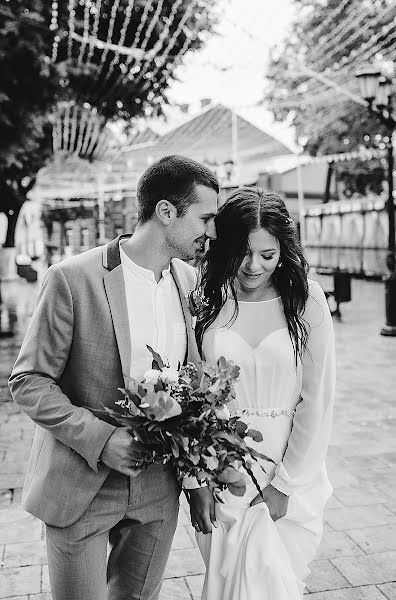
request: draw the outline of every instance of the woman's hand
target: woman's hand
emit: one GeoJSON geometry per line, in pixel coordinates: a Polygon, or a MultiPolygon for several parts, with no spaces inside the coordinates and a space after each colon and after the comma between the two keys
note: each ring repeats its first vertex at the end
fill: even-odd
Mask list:
{"type": "Polygon", "coordinates": [[[215,503],[213,495],[209,488],[205,486],[200,488],[188,490],[188,499],[190,506],[190,510],[191,522],[196,531],[204,533],[204,534],[211,533],[212,529],[212,524],[217,528],[217,524],[215,514],[215,503]]]}
{"type": "Polygon", "coordinates": [[[286,515],[288,507],[289,497],[276,489],[271,485],[269,485],[262,490],[262,496],[258,494],[251,502],[250,506],[253,506],[261,502],[265,502],[269,510],[270,515],[273,521],[276,521],[286,515]]]}

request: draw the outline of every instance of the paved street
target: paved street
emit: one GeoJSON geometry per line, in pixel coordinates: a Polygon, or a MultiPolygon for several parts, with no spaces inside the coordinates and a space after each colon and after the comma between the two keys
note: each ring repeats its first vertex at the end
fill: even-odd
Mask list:
{"type": "MultiPolygon", "coordinates": [[[[327,507],[324,539],[318,557],[311,565],[312,573],[307,582],[309,600],[396,600],[396,487],[395,483],[396,445],[396,338],[384,338],[378,334],[384,318],[384,284],[354,280],[352,284],[352,303],[342,305],[343,321],[334,321],[336,331],[338,378],[333,434],[328,459],[329,476],[334,486],[334,494],[327,507]]],[[[20,506],[21,489],[34,427],[10,400],[6,381],[28,322],[36,292],[36,285],[17,281],[2,283],[4,307],[1,317],[2,328],[6,329],[15,324],[15,337],[0,339],[1,362],[0,367],[0,556],[2,561],[0,572],[0,598],[27,600],[50,600],[43,527],[41,523],[23,511],[20,506]]],[[[189,522],[187,508],[183,503],[179,523],[160,600],[199,600],[203,579],[203,567],[189,522]]],[[[318,277],[327,290],[331,285],[331,279],[318,277]]]]}

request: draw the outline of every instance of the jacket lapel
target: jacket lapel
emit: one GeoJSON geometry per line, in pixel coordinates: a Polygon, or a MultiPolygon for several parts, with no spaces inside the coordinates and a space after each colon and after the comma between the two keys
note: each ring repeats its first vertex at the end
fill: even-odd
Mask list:
{"type": "Polygon", "coordinates": [[[187,361],[196,364],[201,360],[196,342],[195,333],[192,326],[192,316],[189,309],[186,296],[190,290],[188,281],[187,281],[183,272],[178,266],[176,261],[171,261],[171,272],[178,289],[180,299],[186,326],[188,347],[187,352],[187,361]]]}
{"type": "Polygon", "coordinates": [[[119,242],[122,237],[129,237],[129,235],[125,235],[119,237],[105,245],[103,249],[103,265],[108,271],[104,276],[104,284],[112,318],[117,343],[121,362],[123,377],[126,386],[130,376],[131,350],[131,346],[129,322],[126,297],[125,285],[119,250],[119,242]]]}
{"type": "MultiPolygon", "coordinates": [[[[119,248],[120,239],[130,237],[130,234],[125,234],[106,244],[103,248],[103,266],[108,270],[104,277],[104,285],[110,309],[119,352],[125,385],[128,384],[130,373],[131,351],[131,343],[125,286],[119,248]]],[[[186,297],[191,287],[182,268],[177,265],[177,261],[171,261],[171,272],[177,287],[185,320],[188,346],[187,351],[187,361],[198,364],[200,357],[192,324],[192,316],[189,309],[186,297]]]]}

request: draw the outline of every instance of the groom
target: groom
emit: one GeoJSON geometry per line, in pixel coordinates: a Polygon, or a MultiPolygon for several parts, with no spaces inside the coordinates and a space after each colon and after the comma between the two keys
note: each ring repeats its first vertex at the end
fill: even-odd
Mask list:
{"type": "Polygon", "coordinates": [[[168,466],[154,465],[136,475],[136,453],[130,436],[124,428],[114,426],[99,409],[113,407],[129,377],[140,378],[151,365],[151,356],[146,347],[150,345],[175,367],[186,360],[198,361],[199,357],[185,295],[195,286],[195,270],[183,261],[194,260],[209,238],[216,238],[214,218],[217,211],[218,183],[214,174],[199,163],[181,156],[174,155],[163,158],[149,167],[137,183],[138,223],[135,234],[121,236],[103,247],[96,248],[50,267],[40,293],[32,320],[10,378],[10,387],[14,400],[37,425],[24,488],[25,509],[45,522],[51,588],[54,600],[155,600],[158,596],[177,521],[179,488],[175,475],[168,466]],[[107,542],[111,552],[107,560],[107,542]]]}

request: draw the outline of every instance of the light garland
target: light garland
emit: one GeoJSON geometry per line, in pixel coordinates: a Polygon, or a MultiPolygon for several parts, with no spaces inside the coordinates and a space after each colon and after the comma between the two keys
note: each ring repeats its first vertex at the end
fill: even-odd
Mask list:
{"type": "MultiPolygon", "coordinates": [[[[95,5],[94,12],[94,18],[91,38],[96,39],[97,37],[99,26],[101,6],[102,0],[97,0],[96,7],[95,5]]],[[[91,41],[89,44],[89,50],[87,56],[87,63],[88,65],[91,61],[94,51],[95,46],[91,41]]]]}
{"type": "Polygon", "coordinates": [[[301,156],[300,159],[299,164],[304,165],[310,164],[348,162],[359,159],[363,161],[370,160],[374,158],[382,158],[385,154],[384,150],[373,148],[363,148],[358,150],[344,153],[338,153],[327,155],[311,157],[312,156],[301,156]]]}
{"type": "MultiPolygon", "coordinates": [[[[361,61],[365,60],[369,57],[371,57],[380,52],[387,49],[383,47],[383,43],[378,44],[375,46],[370,46],[368,42],[364,44],[357,50],[351,52],[355,58],[359,56],[359,60],[361,61]],[[360,55],[363,47],[364,48],[362,57],[360,55]]],[[[380,32],[377,33],[373,38],[378,40],[382,37],[386,38],[389,33],[396,27],[396,17],[387,25],[382,27],[380,32]]]]}
{"type": "Polygon", "coordinates": [[[73,42],[73,37],[75,22],[75,0],[69,0],[68,7],[69,16],[68,19],[68,41],[67,54],[68,58],[72,58],[73,42]]]}
{"type": "MultiPolygon", "coordinates": [[[[143,28],[148,19],[148,15],[151,9],[152,0],[149,0],[146,4],[143,13],[141,21],[135,34],[133,42],[129,49],[128,58],[125,62],[120,65],[121,74],[118,77],[116,81],[111,87],[103,96],[103,100],[110,98],[120,83],[122,83],[123,76],[122,71],[126,69],[128,65],[135,61],[140,65],[144,53],[145,47],[144,42],[138,49],[137,45],[143,28]]],[[[163,0],[159,0],[159,6],[157,4],[157,10],[148,27],[149,37],[159,18],[159,14],[158,6],[161,10],[163,2],[163,0]]],[[[107,73],[104,81],[96,93],[95,97],[98,98],[100,91],[112,73],[116,63],[114,63],[107,73]]]]}
{"type": "MultiPolygon", "coordinates": [[[[58,4],[57,0],[52,0],[51,9],[51,22],[49,28],[51,31],[56,32],[58,29],[58,4]]],[[[55,62],[57,57],[60,38],[58,34],[55,34],[53,40],[51,58],[52,62],[55,62]]]]}
{"type": "Polygon", "coordinates": [[[68,148],[69,141],[70,113],[70,104],[69,101],[66,105],[65,109],[65,113],[63,127],[63,150],[67,152],[68,148]]]}
{"type": "MultiPolygon", "coordinates": [[[[388,13],[391,7],[387,6],[376,16],[374,20],[368,22],[362,27],[355,30],[353,34],[344,42],[345,46],[347,43],[350,47],[355,40],[359,38],[361,34],[371,29],[374,29],[376,25],[380,24],[381,21],[387,12],[388,13]]],[[[316,67],[321,68],[321,64],[322,65],[329,61],[334,54],[333,52],[325,57],[315,62],[316,67]]],[[[353,53],[357,53],[358,49],[351,51],[348,55],[344,55],[342,59],[339,62],[340,65],[346,64],[353,53]]],[[[372,43],[372,39],[377,39],[382,35],[377,34],[359,47],[359,49],[364,46],[369,47],[372,43]]],[[[393,19],[394,22],[396,19],[393,19]]]]}
{"type": "Polygon", "coordinates": [[[73,111],[71,121],[70,143],[69,147],[69,151],[74,148],[76,139],[78,124],[77,120],[79,111],[76,103],[73,103],[73,111]]]}
{"type": "MultiPolygon", "coordinates": [[[[177,27],[164,51],[162,55],[156,59],[157,65],[152,74],[151,80],[155,78],[154,77],[161,67],[164,64],[169,53],[175,44],[180,33],[184,25],[194,9],[195,2],[192,2],[187,8],[177,27]]],[[[139,83],[146,73],[151,63],[151,59],[146,59],[135,81],[136,86],[139,83]]],[[[163,43],[170,28],[169,22],[160,36],[156,46],[156,52],[162,49],[163,43]]],[[[176,0],[170,18],[172,17],[172,23],[178,8],[182,4],[182,0],[176,0]]],[[[127,83],[125,79],[123,83],[127,83]]]]}
{"type": "MultiPolygon", "coordinates": [[[[143,42],[141,47],[142,53],[138,61],[135,56],[130,56],[120,67],[121,72],[114,83],[108,91],[104,94],[103,99],[107,99],[111,97],[120,85],[125,83],[125,73],[133,74],[139,72],[141,63],[144,53],[145,47],[143,48],[143,42]]],[[[138,44],[144,27],[148,20],[148,15],[152,7],[153,0],[148,0],[145,4],[145,6],[140,23],[135,33],[134,39],[131,46],[131,50],[136,49],[138,44]]],[[[148,27],[152,31],[159,19],[159,13],[156,12],[148,27]]],[[[150,53],[153,57],[155,53],[150,53]]]]}
{"type": "Polygon", "coordinates": [[[55,123],[53,130],[53,146],[54,154],[73,155],[81,157],[91,157],[96,156],[95,146],[99,137],[104,130],[105,118],[97,113],[96,109],[89,106],[79,107],[73,102],[65,102],[58,105],[55,123]]]}
{"type": "Polygon", "coordinates": [[[325,31],[327,27],[338,14],[342,13],[342,12],[350,0],[342,0],[338,7],[332,10],[322,23],[315,28],[311,30],[308,34],[312,39],[317,38],[319,34],[323,31],[325,31]]]}
{"type": "Polygon", "coordinates": [[[91,139],[86,151],[86,155],[89,157],[93,154],[94,148],[102,129],[104,125],[104,118],[96,118],[94,126],[94,130],[91,136],[91,139]]]}
{"type": "Polygon", "coordinates": [[[325,41],[318,43],[312,50],[316,58],[320,52],[323,56],[328,50],[336,45],[342,38],[345,34],[352,20],[352,30],[355,31],[359,23],[369,12],[369,7],[361,8],[358,12],[355,4],[351,12],[345,20],[340,22],[338,26],[333,30],[330,38],[325,38],[325,41]]]}
{"type": "Polygon", "coordinates": [[[98,122],[97,114],[96,108],[92,108],[89,116],[82,145],[81,150],[79,154],[81,156],[85,156],[88,146],[92,138],[92,130],[94,126],[94,123],[98,122]]]}
{"type": "Polygon", "coordinates": [[[82,41],[78,58],[78,64],[80,67],[83,63],[83,59],[85,52],[86,45],[89,37],[90,15],[90,0],[84,0],[84,15],[83,32],[82,41]]]}
{"type": "Polygon", "coordinates": [[[117,12],[118,8],[119,8],[120,0],[114,0],[111,12],[111,16],[110,18],[106,41],[107,43],[105,46],[104,51],[101,56],[101,60],[99,66],[99,67],[103,66],[106,60],[108,52],[108,44],[111,44],[117,12]]]}

